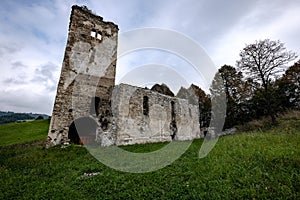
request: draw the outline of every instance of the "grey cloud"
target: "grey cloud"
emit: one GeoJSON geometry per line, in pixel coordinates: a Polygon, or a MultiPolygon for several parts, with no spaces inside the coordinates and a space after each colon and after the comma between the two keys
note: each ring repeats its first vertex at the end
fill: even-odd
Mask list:
{"type": "Polygon", "coordinates": [[[34,90],[29,91],[22,89],[18,89],[20,90],[15,90],[1,91],[0,100],[0,108],[3,110],[9,111],[24,112],[35,112],[40,113],[51,114],[53,104],[54,100],[54,94],[52,93],[46,93],[42,95],[40,94],[35,93],[34,90]]]}
{"type": "MultiPolygon", "coordinates": [[[[222,43],[227,42],[221,40],[225,34],[229,34],[242,22],[245,27],[245,30],[242,29],[240,34],[244,34],[247,30],[248,27],[259,30],[264,28],[279,18],[291,8],[295,7],[299,7],[300,1],[294,0],[289,1],[275,0],[266,0],[262,1],[258,0],[249,1],[233,0],[196,0],[180,0],[176,1],[164,1],[163,4],[158,1],[151,1],[153,5],[146,5],[151,8],[145,8],[139,10],[145,9],[154,10],[154,12],[144,12],[148,13],[142,17],[149,19],[147,20],[140,20],[141,26],[169,28],[185,34],[195,39],[209,51],[212,52],[217,48],[222,48],[222,43]]],[[[237,41],[244,45],[245,41],[237,41]]]]}
{"type": "Polygon", "coordinates": [[[15,44],[9,43],[11,44],[0,44],[0,56],[5,56],[3,55],[15,53],[21,49],[15,44]]]}
{"type": "Polygon", "coordinates": [[[231,29],[238,21],[240,17],[249,13],[254,6],[256,1],[242,1],[238,0],[230,1],[217,0],[201,1],[192,1],[181,0],[177,1],[164,1],[164,4],[159,3],[158,1],[150,6],[156,12],[152,12],[150,16],[143,16],[148,18],[143,26],[150,26],[170,28],[186,34],[206,44],[207,44],[216,37],[231,29]]]}
{"type": "Polygon", "coordinates": [[[24,76],[19,76],[17,77],[11,77],[3,80],[2,82],[6,85],[23,85],[28,83],[28,80],[27,82],[24,76]]]}
{"type": "Polygon", "coordinates": [[[49,40],[60,40],[64,35],[65,30],[67,27],[68,15],[67,13],[70,9],[72,2],[58,1],[43,1],[43,3],[36,1],[26,2],[16,0],[18,1],[7,1],[3,3],[2,10],[0,7],[0,11],[5,15],[7,20],[9,24],[8,28],[13,29],[10,31],[16,30],[21,30],[21,34],[20,31],[13,32],[20,37],[22,38],[22,33],[26,33],[28,39],[28,34],[31,37],[37,37],[42,40],[46,42],[49,40]],[[68,5],[67,10],[65,5],[68,5]]]}
{"type": "Polygon", "coordinates": [[[17,69],[28,68],[28,66],[19,61],[18,61],[11,63],[12,67],[12,69],[17,69]]]}
{"type": "MultiPolygon", "coordinates": [[[[0,107],[2,110],[6,110],[22,112],[36,112],[50,114],[52,109],[57,81],[54,75],[55,70],[57,70],[57,66],[50,62],[40,66],[36,69],[32,79],[29,80],[25,74],[16,74],[15,76],[7,78],[2,81],[4,87],[0,88],[0,107]],[[44,88],[44,93],[39,91],[44,88]],[[5,87],[9,85],[11,87],[5,87]]],[[[18,66],[22,63],[17,63],[18,66]]]]}
{"type": "Polygon", "coordinates": [[[56,69],[57,67],[56,65],[50,62],[49,63],[42,65],[38,68],[35,71],[35,72],[37,76],[42,78],[45,79],[50,79],[48,78],[52,79],[53,77],[53,69],[56,69]]]}
{"type": "Polygon", "coordinates": [[[59,67],[51,62],[49,62],[45,64],[38,67],[35,71],[34,78],[30,80],[35,83],[43,84],[48,91],[54,91],[56,88],[57,79],[54,75],[54,73],[57,69],[59,67]]]}

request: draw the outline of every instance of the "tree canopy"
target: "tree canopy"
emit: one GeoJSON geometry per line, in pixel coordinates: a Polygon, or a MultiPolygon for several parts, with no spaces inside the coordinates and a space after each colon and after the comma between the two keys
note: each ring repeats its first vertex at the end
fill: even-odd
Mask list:
{"type": "Polygon", "coordinates": [[[284,43],[279,41],[274,41],[267,39],[257,41],[253,44],[246,45],[246,46],[240,53],[240,60],[237,61],[237,67],[247,76],[251,77],[255,81],[260,82],[264,87],[269,84],[270,79],[274,79],[278,73],[283,72],[287,68],[287,64],[295,59],[297,56],[295,52],[289,51],[284,47],[284,43]]]}
{"type": "Polygon", "coordinates": [[[265,103],[268,114],[272,118],[272,122],[275,123],[276,121],[274,110],[272,109],[272,105],[273,97],[271,94],[270,88],[277,76],[287,68],[287,64],[295,59],[297,56],[295,52],[289,51],[285,48],[284,44],[279,41],[273,41],[268,39],[256,41],[254,44],[245,45],[247,46],[240,52],[240,60],[237,61],[237,66],[239,70],[254,81],[258,83],[262,86],[263,90],[261,91],[264,98],[265,103]]]}

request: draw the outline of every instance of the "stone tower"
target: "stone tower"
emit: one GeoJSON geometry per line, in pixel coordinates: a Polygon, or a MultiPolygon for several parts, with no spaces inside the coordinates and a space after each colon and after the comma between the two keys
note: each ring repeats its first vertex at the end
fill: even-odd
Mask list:
{"type": "Polygon", "coordinates": [[[72,9],[70,20],[68,38],[59,82],[48,135],[48,145],[53,145],[72,142],[77,143],[87,143],[96,139],[96,132],[110,130],[112,125],[111,103],[110,99],[112,90],[115,82],[115,75],[117,52],[118,26],[111,22],[105,22],[102,17],[95,15],[85,7],[75,6],[72,9]],[[84,124],[83,131],[86,135],[82,135],[78,136],[76,129],[82,129],[79,124],[84,124]]]}

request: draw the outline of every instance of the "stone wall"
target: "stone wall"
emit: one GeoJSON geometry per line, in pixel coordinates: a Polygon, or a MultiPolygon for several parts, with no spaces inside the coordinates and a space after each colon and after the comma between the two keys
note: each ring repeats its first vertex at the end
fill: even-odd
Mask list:
{"type": "Polygon", "coordinates": [[[111,93],[115,80],[115,74],[117,50],[118,26],[110,22],[105,22],[102,17],[95,15],[84,7],[73,6],[70,21],[68,38],[56,97],[49,130],[48,137],[49,145],[53,145],[63,143],[69,143],[68,135],[70,126],[75,119],[86,117],[90,118],[100,125],[98,119],[102,114],[111,113],[109,104],[111,93]],[[95,99],[97,99],[99,105],[95,106],[95,99]]]}
{"type": "Polygon", "coordinates": [[[190,140],[200,137],[199,118],[198,104],[190,104],[188,100],[165,95],[149,90],[125,84],[116,85],[112,95],[112,110],[116,126],[116,145],[122,145],[139,143],[158,142],[177,140],[190,140]]]}

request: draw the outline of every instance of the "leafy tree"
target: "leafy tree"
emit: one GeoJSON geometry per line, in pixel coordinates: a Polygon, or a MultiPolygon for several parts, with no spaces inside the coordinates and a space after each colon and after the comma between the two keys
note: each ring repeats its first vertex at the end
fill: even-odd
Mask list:
{"type": "Polygon", "coordinates": [[[244,81],[244,78],[242,72],[238,72],[234,67],[228,65],[224,65],[218,71],[221,76],[223,80],[223,85],[226,96],[227,107],[226,108],[226,118],[224,127],[229,128],[235,125],[244,123],[252,119],[253,113],[252,115],[252,110],[249,106],[249,101],[254,95],[257,85],[253,81],[253,80],[249,78],[244,81]]]}
{"type": "Polygon", "coordinates": [[[257,99],[257,93],[260,89],[260,88],[259,84],[249,77],[243,82],[243,90],[242,92],[244,100],[241,104],[241,109],[242,117],[241,115],[242,123],[247,122],[260,117],[262,115],[258,115],[257,110],[262,105],[255,102],[252,100],[257,99]]]}
{"type": "MultiPolygon", "coordinates": [[[[224,82],[219,72],[217,72],[214,77],[214,78],[210,87],[211,101],[211,106],[210,127],[214,129],[215,130],[211,133],[218,134],[224,129],[224,125],[226,117],[226,105],[227,107],[226,98],[226,93],[225,89],[224,82]]],[[[214,137],[213,134],[212,137],[214,137]]]]}
{"type": "Polygon", "coordinates": [[[34,117],[27,113],[8,113],[10,114],[0,116],[0,124],[15,122],[19,120],[27,120],[34,119],[34,117]]]}
{"type": "Polygon", "coordinates": [[[245,45],[247,46],[240,52],[240,60],[237,61],[237,65],[239,69],[254,81],[260,84],[263,88],[262,93],[263,98],[265,102],[267,114],[271,117],[273,123],[277,122],[276,121],[275,111],[272,108],[272,96],[270,90],[271,84],[278,74],[283,71],[288,63],[296,58],[296,53],[291,51],[287,51],[282,42],[278,41],[273,41],[268,39],[256,41],[254,44],[245,45]]]}
{"type": "Polygon", "coordinates": [[[220,74],[223,80],[223,84],[226,96],[227,104],[226,111],[225,128],[227,128],[232,127],[232,126],[237,124],[237,122],[239,111],[239,104],[241,99],[241,95],[242,73],[238,73],[234,67],[227,65],[223,65],[218,71],[220,74]]]}
{"type": "Polygon", "coordinates": [[[36,119],[35,117],[35,120],[40,120],[44,119],[43,116],[39,115],[36,119]]]}
{"type": "Polygon", "coordinates": [[[261,117],[264,116],[269,115],[269,113],[268,109],[272,110],[274,114],[274,117],[276,117],[276,114],[283,111],[283,107],[281,94],[279,93],[277,88],[274,83],[272,83],[268,86],[268,90],[269,94],[272,98],[270,98],[270,107],[268,107],[264,94],[264,88],[260,88],[256,89],[252,98],[248,103],[249,109],[250,110],[252,111],[251,114],[252,119],[256,119],[261,117]]]}
{"type": "Polygon", "coordinates": [[[285,74],[279,79],[275,83],[277,87],[277,94],[279,97],[280,102],[283,107],[284,105],[284,108],[292,109],[294,108],[299,109],[300,107],[300,60],[286,70],[285,74]]]}

